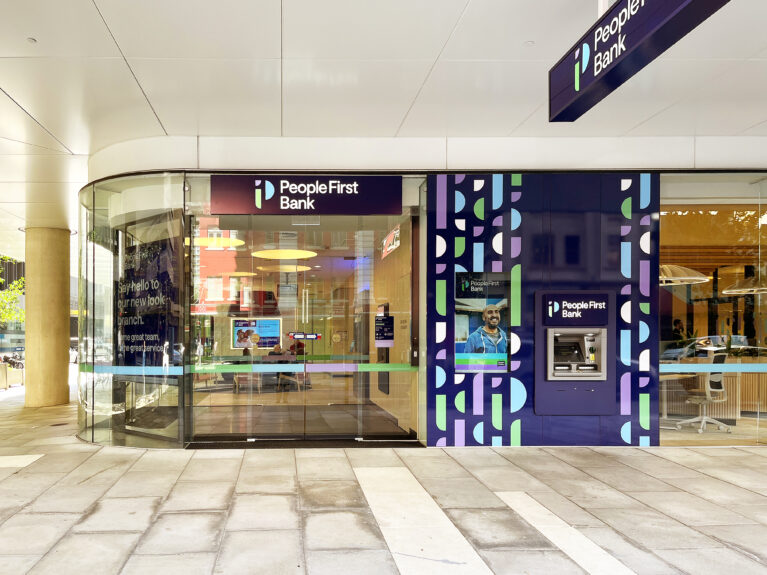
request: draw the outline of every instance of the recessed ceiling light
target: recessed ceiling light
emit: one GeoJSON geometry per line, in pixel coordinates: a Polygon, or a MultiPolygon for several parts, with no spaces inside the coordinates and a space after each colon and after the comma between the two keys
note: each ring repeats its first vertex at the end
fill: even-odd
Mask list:
{"type": "Polygon", "coordinates": [[[528,40],[523,43],[523,46],[527,48],[531,48],[535,46],[536,44],[536,42],[532,40],[528,40]]]}
{"type": "Polygon", "coordinates": [[[274,265],[262,266],[258,266],[257,269],[261,271],[271,271],[288,273],[309,271],[311,268],[308,266],[296,265],[276,264],[274,265]]]}
{"type": "Polygon", "coordinates": [[[277,260],[288,259],[308,259],[317,256],[317,253],[309,250],[289,249],[272,249],[268,250],[253,251],[251,255],[257,258],[277,260]]]}
{"type": "Polygon", "coordinates": [[[27,37],[26,39],[28,43],[32,44],[36,44],[37,43],[37,39],[33,37],[27,37]]]}

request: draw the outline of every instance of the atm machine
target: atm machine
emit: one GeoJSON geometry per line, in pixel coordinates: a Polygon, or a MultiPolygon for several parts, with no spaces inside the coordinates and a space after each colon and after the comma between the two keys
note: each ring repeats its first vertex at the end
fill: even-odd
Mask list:
{"type": "Polygon", "coordinates": [[[545,291],[536,293],[535,366],[535,412],[539,415],[612,415],[617,413],[617,384],[615,374],[616,355],[615,350],[615,294],[607,291],[545,291]]]}

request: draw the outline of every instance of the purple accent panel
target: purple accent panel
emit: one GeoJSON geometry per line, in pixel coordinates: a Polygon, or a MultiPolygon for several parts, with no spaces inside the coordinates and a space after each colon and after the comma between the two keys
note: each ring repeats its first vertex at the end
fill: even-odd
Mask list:
{"type": "Polygon", "coordinates": [[[496,388],[500,386],[503,380],[499,377],[493,377],[492,380],[492,388],[496,388]]]}
{"type": "Polygon", "coordinates": [[[511,202],[515,202],[519,200],[520,199],[522,194],[521,191],[513,191],[511,194],[511,202]]]}
{"type": "Polygon", "coordinates": [[[474,237],[478,237],[482,234],[484,230],[484,226],[474,226],[473,231],[473,233],[474,237]]]}
{"type": "Polygon", "coordinates": [[[446,229],[447,197],[447,175],[438,175],[437,178],[436,227],[438,229],[446,229]]]}
{"type": "Polygon", "coordinates": [[[621,295],[631,295],[631,285],[629,284],[630,285],[625,285],[621,290],[621,295]]]}
{"type": "Polygon", "coordinates": [[[437,275],[442,274],[446,269],[447,265],[445,264],[437,264],[436,267],[436,271],[437,275]]]}
{"type": "Polygon", "coordinates": [[[441,438],[437,440],[436,445],[438,447],[445,447],[447,446],[446,437],[441,437],[441,438]]]}
{"type": "Polygon", "coordinates": [[[639,262],[640,266],[639,288],[641,294],[646,297],[650,297],[650,260],[642,260],[639,262]]]}
{"type": "Polygon", "coordinates": [[[492,272],[499,273],[503,272],[503,266],[501,261],[493,261],[492,264],[492,272]]]}
{"type": "Polygon", "coordinates": [[[621,376],[620,399],[621,415],[631,415],[631,373],[626,373],[621,376]]]}
{"type": "Polygon", "coordinates": [[[512,371],[518,371],[521,366],[521,362],[519,361],[510,361],[509,364],[509,370],[512,371]]]}
{"type": "Polygon", "coordinates": [[[646,387],[648,384],[649,386],[650,378],[648,377],[640,377],[639,380],[639,387],[642,388],[646,387]]]}
{"type": "Polygon", "coordinates": [[[511,243],[510,258],[516,258],[520,255],[521,251],[522,237],[511,237],[511,243]]]}
{"type": "Polygon", "coordinates": [[[466,174],[459,174],[455,175],[455,184],[459,184],[463,182],[466,176],[464,175],[466,174]]]}
{"type": "Polygon", "coordinates": [[[483,395],[484,387],[483,374],[479,373],[474,376],[473,381],[473,404],[472,413],[475,415],[484,415],[484,393],[483,395]]]}
{"type": "Polygon", "coordinates": [[[446,360],[446,349],[442,349],[437,352],[436,357],[437,360],[446,360]]]}
{"type": "Polygon", "coordinates": [[[621,226],[621,236],[627,236],[631,231],[631,226],[621,226]]]}
{"type": "Polygon", "coordinates": [[[455,434],[454,441],[454,445],[460,447],[465,445],[465,420],[455,420],[454,425],[454,430],[455,434]]]}
{"type": "Polygon", "coordinates": [[[651,216],[649,215],[644,215],[640,221],[640,223],[641,225],[646,226],[651,224],[651,216]]]}
{"type": "Polygon", "coordinates": [[[492,223],[493,226],[499,227],[503,226],[503,217],[502,215],[495,217],[492,223]]]}
{"type": "Polygon", "coordinates": [[[304,365],[307,372],[326,372],[330,373],[335,372],[357,372],[357,364],[346,364],[338,363],[334,364],[330,363],[322,364],[314,364],[308,363],[304,365]]]}

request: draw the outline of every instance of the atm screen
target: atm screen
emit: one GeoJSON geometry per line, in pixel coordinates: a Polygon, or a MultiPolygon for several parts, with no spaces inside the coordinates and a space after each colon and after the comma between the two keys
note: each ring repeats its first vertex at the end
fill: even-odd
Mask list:
{"type": "Polygon", "coordinates": [[[554,348],[554,361],[558,363],[581,363],[585,361],[582,353],[580,344],[576,342],[564,342],[562,343],[555,343],[554,348]]]}

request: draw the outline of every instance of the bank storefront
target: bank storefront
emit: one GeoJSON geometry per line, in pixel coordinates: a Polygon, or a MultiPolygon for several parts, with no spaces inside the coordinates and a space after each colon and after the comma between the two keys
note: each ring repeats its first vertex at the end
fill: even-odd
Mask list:
{"type": "Polygon", "coordinates": [[[92,442],[158,447],[258,445],[279,440],[423,443],[430,446],[513,445],[759,444],[767,435],[760,428],[767,317],[761,306],[762,185],[759,174],[663,174],[648,172],[381,174],[312,174],[161,172],[102,179],[80,191],[80,437],[92,442]],[[703,430],[701,415],[715,419],[703,430]]]}

